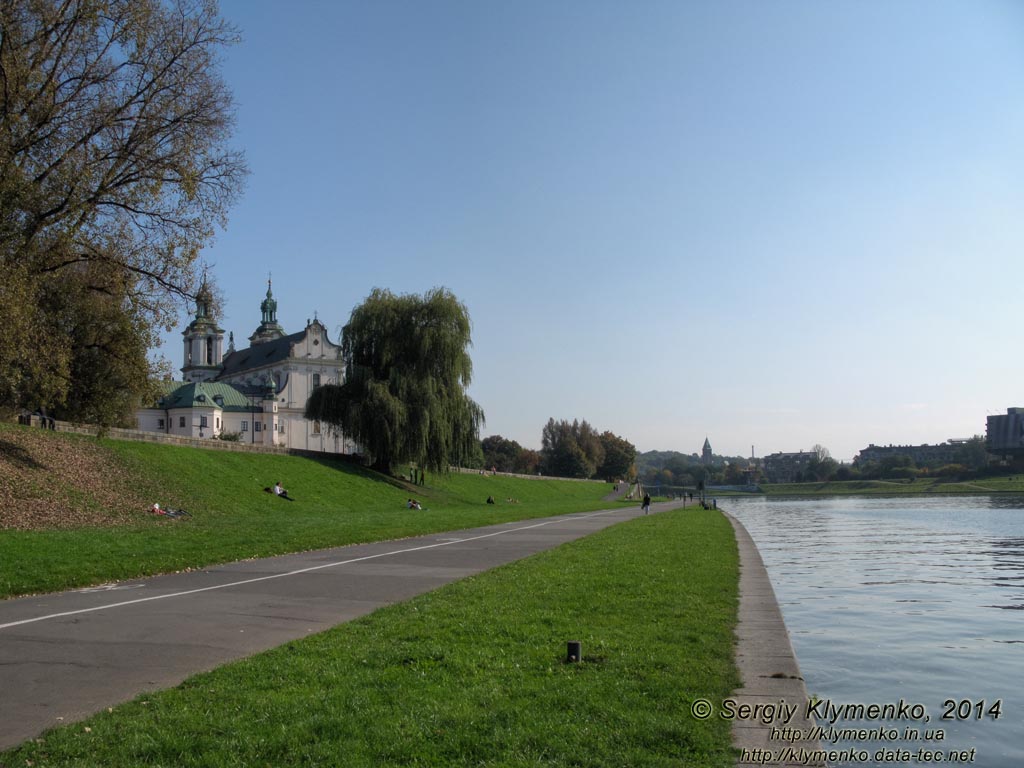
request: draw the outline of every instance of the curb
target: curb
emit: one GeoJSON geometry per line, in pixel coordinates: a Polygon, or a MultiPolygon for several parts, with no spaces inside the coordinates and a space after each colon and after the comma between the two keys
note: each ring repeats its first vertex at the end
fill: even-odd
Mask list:
{"type": "Polygon", "coordinates": [[[816,724],[806,712],[808,695],[781,611],[759,551],[744,526],[733,516],[723,512],[733,527],[739,554],[740,567],[738,620],[736,630],[735,662],[741,678],[741,686],[733,692],[733,702],[742,715],[744,705],[752,707],[772,705],[772,709],[748,710],[759,714],[733,718],[732,730],[733,746],[742,751],[736,766],[827,766],[819,741],[807,737],[816,724]],[[781,704],[790,709],[783,713],[781,704]]]}

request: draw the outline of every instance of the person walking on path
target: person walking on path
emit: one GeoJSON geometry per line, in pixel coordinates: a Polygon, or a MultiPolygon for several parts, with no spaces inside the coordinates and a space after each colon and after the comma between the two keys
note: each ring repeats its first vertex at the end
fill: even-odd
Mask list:
{"type": "Polygon", "coordinates": [[[645,493],[642,504],[642,508],[645,515],[649,513],[650,508],[651,500],[649,493],[645,493]]]}

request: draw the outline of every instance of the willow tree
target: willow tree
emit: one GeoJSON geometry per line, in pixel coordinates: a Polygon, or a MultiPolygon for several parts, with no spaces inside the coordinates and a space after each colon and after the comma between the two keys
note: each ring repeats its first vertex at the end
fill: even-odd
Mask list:
{"type": "Polygon", "coordinates": [[[353,310],[342,334],[342,352],[345,363],[345,380],[339,385],[323,385],[316,390],[306,405],[306,418],[324,422],[354,438],[370,456],[375,469],[389,473],[398,462],[414,462],[427,469],[445,472],[468,457],[477,449],[479,429],[483,421],[483,410],[465,393],[472,376],[472,364],[468,349],[471,345],[471,324],[467,308],[448,290],[438,287],[422,295],[398,295],[376,288],[364,302],[353,310]]]}
{"type": "Polygon", "coordinates": [[[234,121],[231,95],[218,73],[221,51],[238,40],[238,32],[218,15],[215,0],[0,0],[0,305],[5,308],[0,330],[0,407],[45,407],[74,416],[111,420],[110,400],[130,407],[132,394],[143,389],[148,375],[147,347],[174,322],[181,304],[196,293],[201,277],[197,256],[237,196],[246,171],[242,155],[226,146],[234,121]]]}

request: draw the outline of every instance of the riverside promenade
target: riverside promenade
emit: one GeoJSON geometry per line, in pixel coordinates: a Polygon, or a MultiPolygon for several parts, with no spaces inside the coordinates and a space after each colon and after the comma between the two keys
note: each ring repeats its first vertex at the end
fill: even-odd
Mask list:
{"type": "MultiPolygon", "coordinates": [[[[0,601],[0,666],[4,696],[0,698],[0,749],[12,747],[55,726],[74,722],[145,693],[175,686],[190,676],[331,627],[471,575],[526,557],[642,515],[637,507],[631,506],[429,535],[220,565],[198,570],[57,593],[0,601]]],[[[733,696],[737,703],[804,702],[807,697],[780,613],[758,552],[743,527],[730,518],[736,531],[741,567],[737,663],[745,686],[733,696]]],[[[790,744],[770,737],[770,725],[755,720],[734,721],[734,742],[739,749],[776,749],[790,744]]],[[[651,505],[654,513],[680,508],[676,501],[651,505]]]]}
{"type": "MultiPolygon", "coordinates": [[[[637,505],[599,511],[528,520],[399,540],[357,545],[233,563],[90,588],[0,601],[0,749],[12,747],[54,726],[74,722],[147,692],[173,687],[189,676],[324,630],[471,575],[547,550],[643,514],[637,505]]],[[[652,506],[654,512],[678,508],[678,504],[663,503],[652,506]]]]}
{"type": "Polygon", "coordinates": [[[745,527],[734,516],[724,513],[734,529],[740,560],[739,608],[736,632],[736,664],[743,684],[732,696],[738,708],[745,706],[758,715],[733,719],[733,745],[743,751],[736,766],[764,765],[771,766],[826,766],[827,762],[814,756],[821,752],[820,742],[805,737],[816,724],[806,714],[807,692],[782,614],[760,553],[745,527]],[[780,704],[793,708],[784,711],[780,704]]]}

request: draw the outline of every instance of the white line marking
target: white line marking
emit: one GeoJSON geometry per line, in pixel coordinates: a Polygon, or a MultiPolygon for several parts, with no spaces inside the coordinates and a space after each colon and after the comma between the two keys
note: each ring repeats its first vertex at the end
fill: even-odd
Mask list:
{"type": "Polygon", "coordinates": [[[1,624],[0,630],[46,620],[82,614],[157,600],[194,594],[302,574],[318,570],[400,554],[447,546],[454,543],[473,541],[544,526],[572,519],[581,519],[614,513],[621,510],[605,510],[600,512],[576,516],[568,516],[514,529],[508,529],[458,540],[448,541],[360,557],[347,560],[313,566],[284,573],[258,577],[201,588],[125,601],[99,606],[52,614],[1,624]]]}
{"type": "Polygon", "coordinates": [[[143,584],[129,585],[107,584],[95,587],[79,589],[74,591],[80,594],[88,594],[93,593],[143,588],[143,584]]]}

